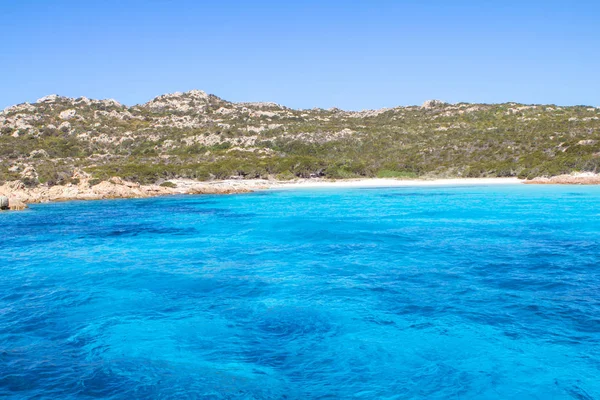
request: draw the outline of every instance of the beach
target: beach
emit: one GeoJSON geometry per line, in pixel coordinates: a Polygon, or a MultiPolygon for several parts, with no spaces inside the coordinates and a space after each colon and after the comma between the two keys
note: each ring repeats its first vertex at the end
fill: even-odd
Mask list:
{"type": "Polygon", "coordinates": [[[462,178],[440,179],[396,179],[372,178],[370,179],[325,180],[315,179],[301,180],[285,182],[276,182],[273,187],[286,189],[309,188],[326,188],[330,187],[335,188],[370,187],[391,187],[424,186],[485,185],[496,185],[519,184],[522,180],[515,178],[462,178]]]}
{"type": "Polygon", "coordinates": [[[96,200],[122,198],[141,198],[172,195],[216,194],[238,194],[264,190],[284,190],[322,188],[377,188],[443,186],[479,186],[533,184],[554,184],[587,185],[600,183],[600,178],[595,174],[573,174],[527,180],[512,177],[506,178],[457,178],[435,179],[408,179],[374,178],[336,180],[316,178],[291,180],[287,181],[263,179],[234,179],[210,181],[200,181],[189,179],[173,179],[166,181],[169,185],[146,185],[127,181],[117,177],[94,184],[88,176],[80,175],[78,184],[28,187],[19,181],[8,182],[0,186],[0,196],[7,196],[14,210],[22,210],[26,204],[78,200],[96,200]]]}
{"type": "Polygon", "coordinates": [[[117,177],[92,185],[89,177],[81,176],[78,184],[58,185],[50,187],[42,185],[35,187],[28,187],[19,181],[8,182],[0,186],[0,195],[8,197],[10,204],[17,205],[14,209],[21,210],[25,204],[78,200],[96,200],[120,198],[141,198],[172,195],[197,194],[237,194],[270,189],[339,188],[383,187],[489,185],[497,185],[518,184],[523,182],[516,178],[468,178],[446,179],[358,179],[337,180],[317,179],[304,179],[288,181],[284,181],[261,179],[251,179],[245,180],[237,179],[213,181],[197,181],[189,179],[173,179],[168,181],[170,185],[143,185],[138,183],[126,181],[117,177]]]}

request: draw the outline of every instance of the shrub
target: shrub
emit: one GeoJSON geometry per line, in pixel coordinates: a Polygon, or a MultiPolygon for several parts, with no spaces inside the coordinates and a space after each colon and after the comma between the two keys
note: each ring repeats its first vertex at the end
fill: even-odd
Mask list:
{"type": "Polygon", "coordinates": [[[288,170],[285,171],[280,173],[276,175],[276,179],[281,180],[292,180],[296,178],[296,174],[295,176],[293,173],[288,170]]]}

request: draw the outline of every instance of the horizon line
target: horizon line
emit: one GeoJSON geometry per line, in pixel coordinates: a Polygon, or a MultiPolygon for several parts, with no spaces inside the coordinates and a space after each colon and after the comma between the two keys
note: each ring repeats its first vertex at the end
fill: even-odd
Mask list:
{"type": "Polygon", "coordinates": [[[366,108],[361,110],[353,109],[345,109],[334,106],[326,108],[322,107],[298,108],[290,107],[275,101],[231,101],[223,98],[215,94],[198,89],[192,89],[184,92],[179,91],[164,93],[153,97],[148,101],[131,105],[126,104],[119,101],[114,98],[107,98],[101,99],[84,96],[73,97],[61,95],[57,93],[48,94],[37,99],[33,102],[25,101],[4,107],[1,112],[5,112],[14,107],[25,104],[38,104],[43,102],[45,98],[55,97],[75,101],[79,99],[87,99],[91,101],[113,101],[124,107],[129,108],[143,106],[163,96],[183,95],[198,92],[208,96],[212,96],[232,104],[272,104],[286,108],[296,110],[338,110],[346,112],[361,112],[385,110],[389,110],[399,108],[410,108],[414,107],[421,108],[427,103],[432,101],[441,103],[446,106],[469,105],[485,105],[489,106],[506,105],[512,104],[526,106],[551,106],[564,108],[583,107],[600,109],[600,106],[596,106],[588,104],[578,104],[562,105],[554,103],[524,103],[516,101],[494,102],[483,102],[479,103],[466,101],[450,102],[438,99],[429,99],[420,104],[399,105],[387,107],[373,108],[366,108]]]}

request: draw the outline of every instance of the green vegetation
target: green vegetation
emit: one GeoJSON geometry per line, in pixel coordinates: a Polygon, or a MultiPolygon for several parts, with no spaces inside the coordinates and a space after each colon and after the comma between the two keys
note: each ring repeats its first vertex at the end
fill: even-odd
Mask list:
{"type": "Polygon", "coordinates": [[[339,110],[294,110],[275,105],[233,104],[213,96],[204,97],[185,94],[172,98],[183,105],[167,108],[156,101],[129,108],[102,102],[83,103],[59,97],[55,102],[33,104],[34,110],[9,110],[0,114],[0,181],[20,179],[30,185],[75,183],[71,178],[75,169],[84,169],[99,181],[115,176],[142,183],[154,183],[181,177],[205,180],[235,177],[284,179],[319,177],[339,179],[363,177],[399,178],[436,177],[523,177],[551,176],[576,171],[598,171],[600,164],[600,109],[589,107],[528,106],[517,104],[438,104],[430,108],[406,107],[374,112],[352,113],[339,110]],[[65,123],[59,115],[64,110],[75,110],[77,114],[65,123]],[[24,169],[32,167],[37,174],[24,178],[24,169]],[[30,127],[22,128],[24,120],[30,127]]]}
{"type": "Polygon", "coordinates": [[[173,188],[175,188],[178,186],[172,182],[167,181],[160,184],[161,187],[173,188]]]}

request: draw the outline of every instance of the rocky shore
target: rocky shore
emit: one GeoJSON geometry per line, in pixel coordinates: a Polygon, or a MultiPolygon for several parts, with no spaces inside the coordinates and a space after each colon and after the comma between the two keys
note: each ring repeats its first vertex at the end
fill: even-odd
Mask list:
{"type": "Polygon", "coordinates": [[[179,194],[223,194],[246,193],[259,189],[271,187],[264,182],[256,181],[233,181],[201,182],[190,180],[171,180],[169,186],[149,185],[142,185],[138,183],[129,182],[117,177],[96,184],[86,177],[82,177],[78,184],[59,185],[49,187],[44,185],[33,187],[27,187],[22,181],[12,181],[0,186],[0,195],[8,198],[11,210],[21,210],[27,208],[26,204],[76,200],[92,200],[126,198],[140,198],[179,194]]]}
{"type": "Polygon", "coordinates": [[[596,185],[600,184],[600,174],[588,173],[577,173],[575,174],[561,175],[550,177],[539,177],[529,180],[523,182],[529,184],[557,184],[580,185],[596,185]]]}
{"type": "Polygon", "coordinates": [[[3,196],[0,192],[0,211],[10,210],[14,211],[18,211],[23,210],[27,208],[26,204],[18,200],[14,199],[10,199],[6,196],[3,196]]]}

